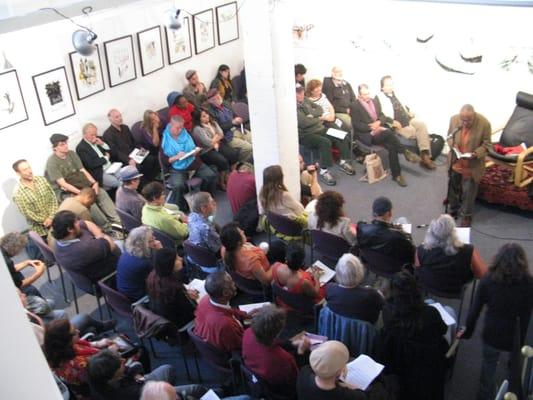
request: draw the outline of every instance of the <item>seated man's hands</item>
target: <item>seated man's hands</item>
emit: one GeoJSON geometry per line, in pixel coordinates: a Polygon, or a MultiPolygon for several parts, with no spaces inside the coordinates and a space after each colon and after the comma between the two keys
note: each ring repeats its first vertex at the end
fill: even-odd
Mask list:
{"type": "Polygon", "coordinates": [[[130,166],[132,166],[136,167],[137,165],[136,161],[135,160],[130,158],[128,163],[129,163],[130,166]]]}
{"type": "Polygon", "coordinates": [[[381,128],[381,121],[377,120],[373,122],[368,124],[369,128],[373,131],[377,130],[380,126],[381,128]]]}
{"type": "Polygon", "coordinates": [[[99,191],[99,186],[98,182],[93,182],[95,183],[91,186],[93,190],[94,190],[96,195],[98,195],[99,191]]]}
{"type": "Polygon", "coordinates": [[[402,126],[399,121],[394,120],[392,123],[392,127],[396,130],[400,130],[402,127],[402,126]]]}
{"type": "Polygon", "coordinates": [[[232,121],[233,125],[239,125],[243,123],[243,119],[242,118],[237,116],[238,117],[234,117],[232,121]]]}

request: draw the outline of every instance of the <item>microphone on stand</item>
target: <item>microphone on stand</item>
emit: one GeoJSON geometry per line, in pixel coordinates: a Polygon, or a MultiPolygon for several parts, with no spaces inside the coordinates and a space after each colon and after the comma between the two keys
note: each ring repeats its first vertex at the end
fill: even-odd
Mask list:
{"type": "Polygon", "coordinates": [[[463,128],[460,126],[456,128],[448,135],[446,140],[448,140],[454,137],[455,134],[463,128]]]}

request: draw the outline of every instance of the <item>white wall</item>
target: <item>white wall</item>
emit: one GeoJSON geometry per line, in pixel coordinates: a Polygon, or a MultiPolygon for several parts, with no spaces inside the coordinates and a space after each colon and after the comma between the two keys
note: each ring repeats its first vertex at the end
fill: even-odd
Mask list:
{"type": "Polygon", "coordinates": [[[504,126],[513,109],[516,92],[520,90],[533,93],[533,74],[527,70],[527,62],[533,55],[533,43],[526,29],[533,19],[533,8],[466,5],[401,1],[342,1],[294,0],[297,13],[295,25],[314,25],[304,40],[295,40],[295,62],[302,62],[308,69],[306,80],[331,76],[331,68],[335,65],[343,66],[345,78],[352,84],[355,91],[360,83],[369,83],[371,92],[379,91],[379,80],[384,75],[392,74],[399,99],[410,106],[428,125],[432,132],[446,134],[450,116],[458,111],[462,104],[470,103],[491,121],[493,128],[504,126]],[[472,76],[446,72],[434,62],[435,55],[459,58],[459,50],[470,46],[476,47],[483,56],[481,65],[468,66],[477,72],[472,76]],[[516,54],[519,62],[513,65],[508,72],[498,66],[501,61],[516,54]],[[434,37],[425,44],[417,43],[416,36],[422,33],[433,33],[434,37]]]}
{"type": "MultiPolygon", "coordinates": [[[[106,116],[108,109],[115,107],[122,111],[125,123],[131,125],[142,118],[144,110],[166,107],[166,95],[173,90],[180,90],[186,83],[184,75],[187,69],[196,69],[201,79],[208,85],[215,74],[219,64],[228,64],[235,75],[242,69],[242,39],[218,46],[215,27],[215,48],[195,56],[191,15],[189,15],[193,58],[168,66],[166,51],[164,30],[162,26],[162,36],[165,68],[143,77],[140,68],[136,32],[164,23],[163,13],[173,5],[171,1],[146,1],[93,14],[90,21],[93,29],[97,34],[106,90],[86,99],[77,102],[68,53],[72,51],[71,34],[77,28],[68,21],[62,21],[1,35],[0,46],[17,71],[28,114],[29,120],[0,131],[0,209],[2,213],[1,229],[5,232],[26,227],[25,221],[11,201],[11,195],[17,178],[11,167],[12,162],[20,158],[26,158],[31,164],[35,174],[43,174],[46,160],[52,150],[48,139],[51,134],[58,132],[71,136],[70,146],[72,150],[79,141],[81,126],[89,120],[98,126],[101,134],[109,125],[106,116]],[[48,126],[44,125],[33,85],[32,76],[65,65],[77,115],[48,126]],[[107,79],[103,42],[129,34],[133,35],[137,74],[136,80],[111,88],[107,79]]],[[[203,10],[225,4],[225,0],[181,0],[178,7],[194,14],[203,10]]],[[[82,18],[77,20],[81,23],[88,23],[82,18]]]]}

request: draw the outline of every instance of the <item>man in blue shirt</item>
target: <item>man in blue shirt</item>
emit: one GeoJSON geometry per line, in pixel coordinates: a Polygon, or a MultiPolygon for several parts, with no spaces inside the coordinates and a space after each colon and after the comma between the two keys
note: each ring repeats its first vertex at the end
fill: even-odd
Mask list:
{"type": "Polygon", "coordinates": [[[163,152],[171,166],[169,183],[172,188],[172,194],[169,202],[177,204],[182,211],[186,211],[188,207],[184,197],[186,189],[186,182],[191,176],[202,179],[202,190],[208,191],[209,193],[214,194],[217,180],[217,174],[206,165],[202,163],[198,156],[200,148],[196,147],[193,140],[189,134],[184,128],[183,123],[183,119],[179,116],[173,116],[163,132],[162,147],[163,152]]]}
{"type": "Polygon", "coordinates": [[[189,233],[189,239],[192,243],[206,248],[219,255],[219,253],[221,246],[220,236],[212,219],[216,211],[216,202],[208,192],[199,192],[194,195],[192,202],[192,211],[189,215],[188,223],[189,233]]]}

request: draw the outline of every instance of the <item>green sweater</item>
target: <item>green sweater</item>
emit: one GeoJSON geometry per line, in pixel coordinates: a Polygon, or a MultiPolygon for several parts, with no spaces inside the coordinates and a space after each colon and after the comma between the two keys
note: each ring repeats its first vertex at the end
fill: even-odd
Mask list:
{"type": "Polygon", "coordinates": [[[323,113],[322,107],[312,102],[306,98],[301,104],[297,104],[297,114],[298,132],[300,137],[302,137],[311,134],[324,134],[327,130],[319,118],[323,113]]]}
{"type": "Polygon", "coordinates": [[[179,220],[179,214],[174,215],[170,214],[161,206],[157,206],[145,204],[142,210],[142,223],[157,229],[169,235],[175,240],[177,244],[181,243],[188,235],[188,229],[187,225],[179,220]]]}

